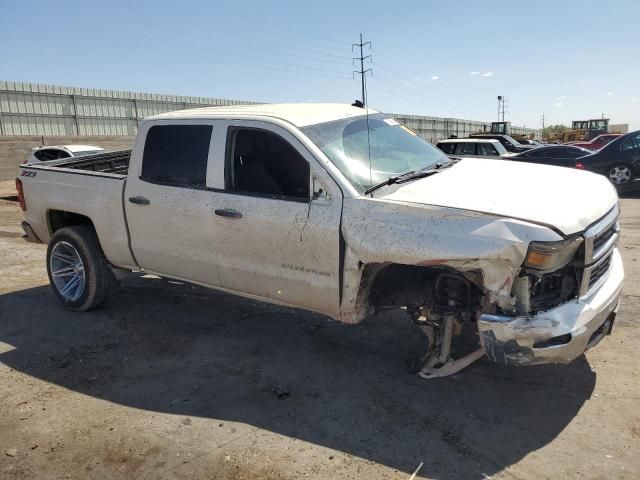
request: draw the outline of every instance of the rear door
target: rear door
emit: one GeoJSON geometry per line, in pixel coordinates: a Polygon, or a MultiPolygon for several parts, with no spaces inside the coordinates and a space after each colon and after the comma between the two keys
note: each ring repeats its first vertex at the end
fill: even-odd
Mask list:
{"type": "Polygon", "coordinates": [[[131,165],[138,165],[138,172],[129,171],[124,200],[131,240],[131,247],[138,264],[145,270],[163,275],[218,287],[220,283],[218,271],[218,246],[224,226],[222,219],[214,214],[220,194],[207,188],[207,183],[212,183],[216,173],[209,162],[211,152],[215,145],[216,128],[213,121],[184,120],[180,121],[160,121],[143,126],[137,138],[133,154],[142,158],[132,158],[131,165]]]}
{"type": "Polygon", "coordinates": [[[248,293],[290,305],[300,306],[335,315],[339,312],[340,244],[340,224],[342,205],[342,195],[337,185],[298,139],[282,126],[260,121],[229,121],[226,126],[227,147],[215,156],[220,163],[218,168],[225,171],[225,180],[218,185],[221,197],[220,206],[216,213],[224,223],[223,234],[218,244],[221,285],[228,290],[248,293]]]}

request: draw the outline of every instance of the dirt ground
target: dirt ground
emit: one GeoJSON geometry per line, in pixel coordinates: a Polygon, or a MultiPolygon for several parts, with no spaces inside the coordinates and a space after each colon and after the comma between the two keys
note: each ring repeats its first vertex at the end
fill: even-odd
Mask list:
{"type": "Polygon", "coordinates": [[[45,246],[29,244],[21,239],[19,206],[13,201],[0,200],[0,479],[33,479],[228,479],[361,478],[408,479],[422,462],[417,478],[455,479],[632,478],[640,477],[640,283],[640,199],[623,199],[621,249],[627,272],[625,295],[612,335],[571,365],[507,368],[483,360],[451,378],[427,381],[409,374],[404,361],[421,342],[420,334],[401,316],[382,315],[356,326],[342,326],[317,315],[256,302],[179,283],[132,275],[105,307],[90,313],[69,313],[58,304],[48,286],[44,264],[45,246]]]}

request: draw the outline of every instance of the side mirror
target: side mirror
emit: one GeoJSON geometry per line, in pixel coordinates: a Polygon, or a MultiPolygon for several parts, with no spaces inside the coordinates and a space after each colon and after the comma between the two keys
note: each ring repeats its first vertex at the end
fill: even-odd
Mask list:
{"type": "Polygon", "coordinates": [[[312,184],[313,190],[312,199],[313,201],[328,202],[331,200],[331,196],[322,185],[318,179],[314,176],[312,179],[312,184]]]}

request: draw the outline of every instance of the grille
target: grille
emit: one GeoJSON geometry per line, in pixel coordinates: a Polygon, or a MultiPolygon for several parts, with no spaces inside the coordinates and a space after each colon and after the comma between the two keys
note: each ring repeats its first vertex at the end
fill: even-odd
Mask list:
{"type": "Polygon", "coordinates": [[[611,254],[604,260],[603,260],[601,264],[590,272],[589,287],[590,288],[607,272],[610,266],[611,262],[611,254]]]}
{"type": "Polygon", "coordinates": [[[594,238],[593,243],[593,252],[597,252],[616,232],[616,223],[613,223],[610,227],[594,238]]]}

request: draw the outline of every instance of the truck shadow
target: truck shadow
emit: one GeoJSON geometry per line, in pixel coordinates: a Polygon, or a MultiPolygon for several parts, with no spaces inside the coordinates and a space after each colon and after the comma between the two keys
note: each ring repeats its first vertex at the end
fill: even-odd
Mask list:
{"type": "Polygon", "coordinates": [[[16,348],[0,355],[0,360],[14,369],[77,392],[138,409],[239,422],[377,462],[410,474],[420,462],[425,462],[420,474],[435,478],[478,478],[498,472],[552,441],[577,414],[594,389],[595,376],[584,357],[567,366],[547,366],[513,369],[481,361],[452,378],[429,381],[408,374],[403,360],[421,341],[420,335],[407,320],[384,314],[354,327],[337,324],[315,314],[260,303],[187,285],[133,276],[126,280],[118,295],[100,310],[84,314],[68,312],[59,307],[47,286],[0,295],[0,340],[16,348]]]}

